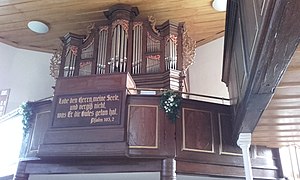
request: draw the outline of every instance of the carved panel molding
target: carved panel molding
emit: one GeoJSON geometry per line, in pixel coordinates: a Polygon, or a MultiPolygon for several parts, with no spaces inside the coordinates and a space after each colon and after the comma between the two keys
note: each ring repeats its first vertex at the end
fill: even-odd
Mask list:
{"type": "Polygon", "coordinates": [[[129,132],[128,136],[129,148],[151,149],[158,149],[158,106],[152,105],[129,105],[128,108],[128,126],[129,132]]]}
{"type": "Polygon", "coordinates": [[[185,151],[199,152],[214,153],[214,142],[213,121],[211,112],[200,110],[187,108],[183,108],[182,111],[183,115],[182,119],[183,139],[182,146],[182,150],[185,151]]]}

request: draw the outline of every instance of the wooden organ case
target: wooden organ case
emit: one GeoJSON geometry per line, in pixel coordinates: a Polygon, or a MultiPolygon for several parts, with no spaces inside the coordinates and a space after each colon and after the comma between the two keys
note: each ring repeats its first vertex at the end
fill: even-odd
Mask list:
{"type": "Polygon", "coordinates": [[[187,90],[188,86],[185,80],[185,73],[187,69],[193,62],[195,47],[195,42],[188,36],[183,23],[173,23],[168,21],[156,27],[154,17],[148,17],[147,21],[137,18],[139,12],[137,8],[126,5],[115,5],[108,11],[104,13],[108,21],[91,25],[87,36],[78,35],[71,33],[66,34],[62,39],[64,45],[61,64],[59,73],[59,77],[65,77],[80,76],[127,72],[132,75],[137,87],[158,88],[170,88],[176,90],[187,90]]]}
{"type": "MultiPolygon", "coordinates": [[[[61,59],[58,77],[56,83],[51,115],[51,124],[45,135],[43,142],[39,147],[38,156],[42,157],[57,156],[69,157],[82,156],[119,156],[138,155],[140,151],[130,151],[128,147],[128,137],[132,134],[127,130],[136,125],[140,121],[126,120],[137,107],[126,104],[130,101],[130,89],[140,88],[164,88],[176,90],[187,91],[188,86],[185,80],[185,73],[187,69],[193,62],[195,47],[195,42],[188,36],[183,23],[176,24],[168,21],[159,26],[155,26],[155,21],[152,16],[145,20],[137,18],[139,13],[138,8],[120,4],[114,6],[104,13],[107,20],[100,23],[93,24],[88,28],[89,32],[87,36],[70,33],[61,38],[64,44],[61,59]],[[133,111],[127,111],[128,107],[133,111]]],[[[157,96],[153,105],[147,105],[141,112],[150,110],[157,114],[163,114],[158,108],[157,96]]],[[[148,152],[149,156],[160,156],[168,154],[167,148],[159,148],[155,151],[148,152]]],[[[150,118],[150,122],[154,119],[159,115],[150,118]]],[[[129,144],[132,147],[140,144],[129,144]]],[[[156,128],[158,128],[158,122],[156,122],[156,128]]]]}

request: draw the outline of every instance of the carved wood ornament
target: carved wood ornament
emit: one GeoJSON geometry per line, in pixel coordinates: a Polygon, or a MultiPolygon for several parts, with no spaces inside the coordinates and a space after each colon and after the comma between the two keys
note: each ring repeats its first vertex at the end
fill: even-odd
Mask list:
{"type": "Polygon", "coordinates": [[[194,63],[196,52],[195,53],[196,45],[196,41],[194,41],[188,34],[186,29],[183,33],[183,50],[182,54],[183,58],[183,70],[186,71],[189,67],[190,66],[194,63]]]}
{"type": "Polygon", "coordinates": [[[59,75],[59,71],[61,63],[61,51],[58,50],[54,52],[53,55],[50,60],[50,75],[55,79],[57,79],[59,75]]]}

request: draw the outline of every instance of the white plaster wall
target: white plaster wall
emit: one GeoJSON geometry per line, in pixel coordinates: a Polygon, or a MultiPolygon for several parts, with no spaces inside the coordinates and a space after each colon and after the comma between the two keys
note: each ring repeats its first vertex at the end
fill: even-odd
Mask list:
{"type": "Polygon", "coordinates": [[[52,54],[14,48],[10,46],[0,43],[0,89],[10,89],[10,94],[7,107],[6,112],[9,112],[19,107],[22,102],[31,101],[35,101],[47,97],[52,96],[54,90],[51,88],[55,83],[53,79],[50,75],[49,68],[49,61],[52,56],[52,54]]]}
{"type": "Polygon", "coordinates": [[[214,96],[218,97],[229,98],[228,90],[225,83],[221,82],[222,74],[223,57],[223,53],[224,37],[218,39],[197,48],[196,53],[195,63],[191,66],[189,70],[190,82],[190,91],[197,94],[214,96]]]}

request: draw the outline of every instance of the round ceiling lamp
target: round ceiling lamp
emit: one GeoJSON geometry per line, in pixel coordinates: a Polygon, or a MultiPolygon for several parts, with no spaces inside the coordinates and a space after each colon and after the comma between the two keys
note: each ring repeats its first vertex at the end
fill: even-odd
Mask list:
{"type": "Polygon", "coordinates": [[[212,7],[217,11],[226,11],[227,4],[227,0],[214,0],[212,3],[212,7]]]}
{"type": "Polygon", "coordinates": [[[48,32],[49,30],[48,24],[47,26],[45,23],[44,23],[40,21],[29,21],[27,25],[30,30],[36,33],[43,34],[48,32]]]}

